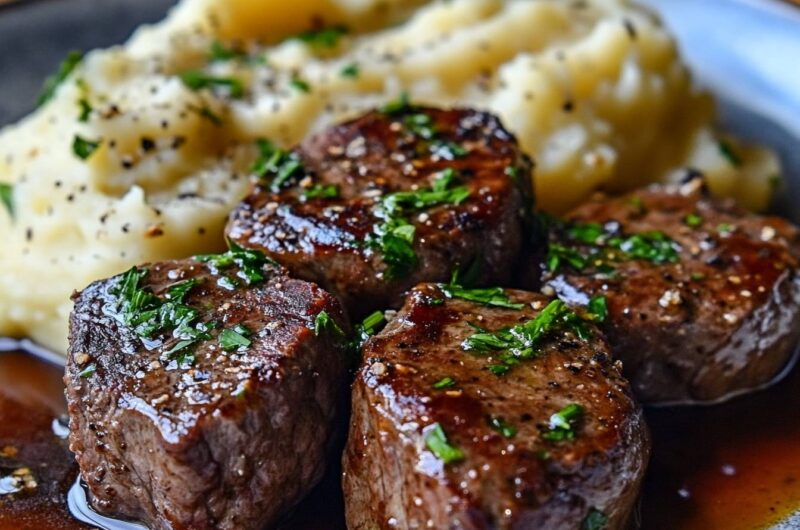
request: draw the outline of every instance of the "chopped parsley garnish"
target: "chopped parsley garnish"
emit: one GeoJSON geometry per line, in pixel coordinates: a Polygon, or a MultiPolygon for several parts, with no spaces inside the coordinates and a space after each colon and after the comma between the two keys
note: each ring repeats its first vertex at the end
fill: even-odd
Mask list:
{"type": "Polygon", "coordinates": [[[90,116],[93,110],[92,105],[84,98],[80,98],[78,103],[80,110],[78,120],[83,123],[88,122],[90,116]]]}
{"type": "Polygon", "coordinates": [[[345,35],[348,31],[344,26],[335,26],[318,30],[308,31],[295,36],[293,38],[315,47],[322,48],[331,48],[335,47],[339,44],[341,37],[345,35]]]}
{"type": "Polygon", "coordinates": [[[484,305],[512,309],[521,309],[525,304],[512,302],[506,293],[505,290],[499,287],[491,288],[484,288],[468,289],[452,283],[447,285],[442,284],[438,286],[448,298],[458,298],[479,303],[484,305]]]}
{"type": "Polygon", "coordinates": [[[358,351],[364,344],[371,337],[377,332],[379,327],[386,323],[385,317],[383,311],[375,311],[369,315],[356,327],[354,340],[351,347],[354,351],[358,351]]]}
{"type": "Polygon", "coordinates": [[[397,99],[389,102],[379,108],[379,112],[391,116],[399,115],[411,109],[412,108],[409,95],[407,92],[402,92],[397,99]]]}
{"type": "Polygon", "coordinates": [[[91,363],[82,370],[80,371],[78,375],[83,378],[88,378],[95,374],[96,372],[97,367],[95,363],[91,363]]]}
{"type": "Polygon", "coordinates": [[[591,265],[603,272],[610,272],[613,268],[610,263],[625,260],[642,260],[660,264],[677,262],[679,258],[677,243],[660,231],[651,231],[630,235],[622,234],[598,223],[564,223],[551,219],[548,224],[553,224],[570,240],[590,248],[580,249],[565,244],[553,243],[549,245],[546,263],[550,271],[557,271],[563,264],[567,264],[577,270],[582,270],[591,265]]]}
{"type": "Polygon", "coordinates": [[[494,430],[499,433],[506,438],[513,438],[518,432],[517,428],[507,422],[499,417],[489,417],[489,426],[494,430]]]}
{"type": "Polygon", "coordinates": [[[335,185],[329,185],[315,184],[309,188],[302,191],[302,198],[305,199],[316,199],[314,198],[330,199],[339,197],[339,188],[335,185]]]}
{"type": "Polygon", "coordinates": [[[741,158],[735,151],[731,144],[726,141],[720,141],[718,145],[719,145],[719,150],[723,157],[734,167],[741,167],[743,162],[741,158]]]}
{"type": "Polygon", "coordinates": [[[688,226],[692,228],[696,228],[702,225],[704,219],[700,215],[693,213],[688,213],[684,219],[684,223],[688,226]]]}
{"type": "Polygon", "coordinates": [[[57,72],[45,80],[42,90],[37,100],[37,106],[41,106],[53,97],[57,89],[71,74],[81,62],[83,58],[83,54],[79,51],[70,51],[65,59],[61,63],[57,72]]]}
{"type": "Polygon", "coordinates": [[[276,264],[262,252],[254,249],[246,249],[237,245],[234,241],[229,241],[229,251],[220,254],[208,255],[199,255],[194,257],[195,260],[206,263],[213,275],[219,275],[221,270],[227,269],[235,265],[239,268],[237,277],[243,280],[249,285],[253,285],[266,280],[266,274],[263,269],[266,264],[276,264]]]}
{"type": "Polygon", "coordinates": [[[726,235],[731,233],[734,231],[735,227],[732,225],[728,223],[720,223],[717,227],[717,231],[722,235],[726,235]]]}
{"type": "Polygon", "coordinates": [[[351,63],[346,65],[340,70],[340,74],[342,77],[354,79],[358,77],[360,73],[359,66],[355,63],[351,63]]]}
{"type": "Polygon", "coordinates": [[[406,130],[425,142],[431,155],[440,157],[447,160],[453,160],[464,157],[468,152],[466,148],[454,142],[439,137],[440,133],[430,115],[420,110],[415,111],[415,107],[411,104],[407,93],[403,92],[397,100],[388,103],[379,109],[382,113],[392,117],[398,117],[406,114],[401,121],[406,130]]]}
{"type": "Polygon", "coordinates": [[[219,335],[218,340],[222,349],[226,351],[231,351],[246,348],[250,346],[252,342],[246,337],[249,335],[249,331],[241,325],[238,325],[232,329],[224,329],[219,335]]]}
{"type": "Polygon", "coordinates": [[[261,139],[256,142],[260,153],[251,170],[259,179],[270,178],[270,190],[274,193],[276,193],[293,178],[305,173],[300,159],[296,153],[287,151],[277,147],[267,140],[261,139]]]}
{"type": "Polygon", "coordinates": [[[602,530],[607,527],[608,517],[602,512],[595,508],[591,508],[582,523],[581,530],[602,530]]]}
{"type": "Polygon", "coordinates": [[[450,284],[459,285],[463,287],[468,287],[477,283],[481,275],[481,259],[480,254],[472,257],[468,263],[456,267],[453,271],[451,277],[450,284]]]}
{"type": "Polygon", "coordinates": [[[228,276],[223,275],[217,280],[217,284],[221,287],[230,291],[234,290],[238,287],[238,283],[235,279],[228,276]]]}
{"type": "Polygon", "coordinates": [[[433,384],[432,387],[437,390],[440,390],[454,387],[456,385],[456,381],[451,377],[448,376],[441,379],[433,384]]]}
{"type": "Polygon", "coordinates": [[[232,77],[222,77],[216,76],[200,71],[192,71],[182,72],[179,76],[184,85],[188,88],[195,91],[206,89],[217,89],[222,88],[227,90],[228,95],[232,98],[241,98],[244,94],[244,85],[240,80],[232,77]]]}
{"type": "Polygon", "coordinates": [[[14,188],[12,184],[4,183],[0,183],[0,203],[2,203],[9,215],[13,218],[14,216],[14,211],[13,192],[14,188]]]}
{"type": "Polygon", "coordinates": [[[494,375],[499,376],[503,376],[511,370],[512,364],[491,364],[487,366],[488,371],[494,375]]]}
{"type": "Polygon", "coordinates": [[[296,77],[289,80],[289,85],[300,92],[305,93],[311,93],[311,85],[306,81],[302,79],[296,77]]]}
{"type": "MultiPolygon", "coordinates": [[[[454,160],[466,156],[468,153],[467,149],[457,143],[449,141],[435,140],[430,144],[430,150],[431,154],[447,160],[454,160]]],[[[510,170],[515,168],[506,168],[510,170]]]]}
{"type": "Polygon", "coordinates": [[[232,47],[226,47],[223,43],[216,41],[211,44],[209,51],[209,59],[213,62],[224,62],[236,59],[243,59],[247,57],[246,52],[232,47]]]}
{"type": "Polygon", "coordinates": [[[576,433],[576,425],[585,414],[585,410],[581,405],[575,404],[570,404],[552,415],[549,420],[548,429],[542,436],[545,440],[552,441],[562,441],[575,439],[576,433]]]}
{"type": "Polygon", "coordinates": [[[504,352],[499,357],[500,363],[491,364],[486,368],[495,375],[504,375],[516,364],[523,360],[534,358],[537,354],[537,349],[546,337],[556,331],[567,329],[573,331],[579,338],[584,339],[589,338],[590,334],[583,320],[560,300],[553,300],[534,318],[512,327],[492,332],[482,331],[474,334],[462,342],[462,350],[469,352],[473,352],[477,354],[486,354],[494,352],[504,352]]]}
{"type": "Polygon", "coordinates": [[[431,140],[437,133],[437,131],[430,115],[422,112],[418,112],[404,117],[403,123],[406,129],[413,134],[425,140],[431,140]]]}
{"type": "Polygon", "coordinates": [[[323,333],[326,333],[337,339],[343,339],[346,335],[345,333],[341,328],[329,314],[327,311],[323,310],[315,316],[314,329],[315,336],[319,336],[323,333]]]}
{"type": "Polygon", "coordinates": [[[198,311],[184,303],[184,298],[193,287],[199,284],[199,280],[193,279],[177,283],[168,288],[165,298],[162,299],[139,285],[147,274],[147,270],[134,267],[123,275],[119,282],[108,291],[118,299],[111,305],[106,309],[121,322],[132,329],[140,337],[149,338],[159,332],[173,330],[172,336],[178,341],[170,348],[162,354],[162,358],[175,358],[175,354],[182,352],[177,362],[181,365],[192,362],[193,356],[185,350],[199,341],[211,339],[209,332],[212,326],[208,323],[196,322],[200,315],[198,311]]]}
{"type": "Polygon", "coordinates": [[[695,272],[690,275],[691,280],[696,281],[700,281],[706,278],[706,274],[700,273],[695,272]]]}
{"type": "Polygon", "coordinates": [[[452,446],[448,441],[447,437],[443,429],[439,423],[435,423],[426,428],[424,438],[427,448],[446,465],[455,462],[465,459],[462,451],[456,447],[452,446]]]}
{"type": "Polygon", "coordinates": [[[607,319],[608,313],[607,300],[605,296],[599,295],[590,299],[586,309],[587,316],[594,322],[602,323],[607,319]]]}
{"type": "Polygon", "coordinates": [[[415,228],[405,217],[410,213],[443,204],[459,205],[471,195],[467,186],[452,186],[457,176],[455,171],[448,167],[432,184],[432,187],[413,191],[396,192],[386,196],[379,202],[375,214],[384,221],[376,225],[373,233],[366,240],[367,245],[380,250],[387,265],[389,278],[403,277],[417,265],[418,259],[413,247],[415,228]]]}
{"type": "Polygon", "coordinates": [[[89,159],[92,155],[100,146],[102,142],[100,140],[94,141],[86,139],[76,134],[74,137],[72,147],[73,153],[79,158],[83,160],[89,159]]]}
{"type": "Polygon", "coordinates": [[[206,105],[200,106],[189,105],[188,108],[190,110],[197,113],[202,118],[210,122],[217,127],[221,127],[224,123],[223,119],[206,105]]]}

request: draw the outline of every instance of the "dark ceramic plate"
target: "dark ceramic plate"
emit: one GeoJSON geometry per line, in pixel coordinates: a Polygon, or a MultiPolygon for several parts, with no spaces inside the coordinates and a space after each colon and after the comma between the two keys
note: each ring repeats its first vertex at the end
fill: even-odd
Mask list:
{"type": "MultiPolygon", "coordinates": [[[[683,53],[701,83],[707,86],[719,97],[721,125],[741,137],[771,146],[779,153],[784,167],[785,186],[775,199],[774,211],[800,223],[800,75],[797,62],[800,57],[800,9],[774,0],[732,0],[720,1],[674,0],[641,0],[660,12],[677,37],[683,53]]],[[[0,127],[18,120],[32,110],[43,79],[54,70],[69,50],[87,50],[123,42],[138,25],[159,20],[176,0],[20,0],[0,6],[0,127]]],[[[799,512],[772,530],[800,529],[799,512]]],[[[60,357],[40,351],[35,353],[53,362],[60,363],[60,357]]],[[[0,352],[17,344],[0,339],[0,352]]],[[[740,401],[723,410],[744,410],[740,401]]],[[[786,419],[798,421],[794,409],[786,419]]],[[[769,396],[761,395],[754,399],[769,400],[769,396]]],[[[658,504],[675,502],[662,498],[658,504]]],[[[702,413],[683,412],[704,417],[702,413]]],[[[659,468],[656,457],[652,467],[659,468]]],[[[659,424],[653,430],[658,434],[659,424]]]]}

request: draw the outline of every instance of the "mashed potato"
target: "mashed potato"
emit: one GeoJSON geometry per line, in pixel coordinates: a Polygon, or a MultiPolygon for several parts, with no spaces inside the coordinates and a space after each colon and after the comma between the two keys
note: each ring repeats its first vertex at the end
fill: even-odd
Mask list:
{"type": "Polygon", "coordinates": [[[70,292],[137,263],[219,250],[226,215],[246,191],[255,138],[267,138],[287,146],[318,128],[409,92],[413,102],[485,108],[498,114],[537,162],[536,186],[539,208],[561,213],[597,189],[619,190],[670,177],[685,164],[707,172],[714,191],[738,197],[753,208],[763,207],[770,196],[769,180],[779,170],[773,154],[720,139],[711,125],[713,110],[709,97],[695,90],[670,36],[652,15],[622,0],[458,0],[431,2],[400,0],[183,0],[162,24],[140,29],[125,46],[89,53],[44,106],[23,121],[0,132],[0,182],[11,186],[13,216],[0,211],[0,236],[5,244],[0,263],[0,335],[26,335],[60,352],[65,349],[70,292]]]}

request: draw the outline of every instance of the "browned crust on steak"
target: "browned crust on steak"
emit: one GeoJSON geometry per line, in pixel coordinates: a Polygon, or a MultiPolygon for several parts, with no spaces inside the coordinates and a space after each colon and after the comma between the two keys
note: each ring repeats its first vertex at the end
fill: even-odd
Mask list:
{"type": "Polygon", "coordinates": [[[347,322],[336,299],[315,285],[286,277],[280,269],[265,269],[272,277],[254,287],[239,287],[232,292],[219,287],[203,263],[189,260],[151,264],[144,285],[160,296],[174,282],[194,277],[204,281],[187,294],[186,303],[201,310],[203,321],[217,320],[225,330],[241,323],[250,328],[252,344],[243,351],[223,353],[215,338],[200,344],[195,351],[196,361],[188,368],[159,358],[176,341],[170,336],[158,336],[149,350],[134,333],[103,309],[117,298],[108,291],[119,282],[119,277],[94,283],[75,296],[65,382],[70,416],[70,446],[77,459],[95,509],[104,514],[140,520],[153,529],[257,529],[272,523],[320,480],[336,409],[345,382],[346,362],[342,345],[327,334],[314,335],[315,316],[326,310],[346,331],[347,322]],[[79,375],[90,361],[98,367],[92,376],[79,375]]]}
{"type": "MultiPolygon", "coordinates": [[[[784,369],[794,352],[800,336],[800,276],[798,272],[800,238],[798,230],[786,220],[747,213],[730,201],[707,197],[698,179],[679,186],[654,186],[621,198],[598,197],[573,211],[567,219],[576,222],[618,223],[622,232],[628,235],[656,230],[661,231],[680,245],[679,262],[659,264],[642,261],[626,261],[616,265],[616,274],[610,277],[592,269],[577,271],[568,267],[545,278],[562,298],[574,304],[584,304],[589,297],[602,294],[607,297],[610,317],[604,326],[615,356],[623,361],[625,374],[631,381],[638,398],[646,402],[710,402],[765,385],[784,369]],[[687,215],[699,215],[700,226],[688,226],[687,215]]],[[[551,239],[566,245],[572,244],[556,232],[551,239]]]]}
{"type": "Polygon", "coordinates": [[[519,148],[514,137],[491,114],[470,110],[448,110],[414,107],[407,112],[391,116],[376,111],[316,134],[295,148],[310,179],[272,194],[267,186],[258,186],[231,215],[226,234],[239,245],[261,249],[288,268],[294,276],[316,282],[340,298],[355,319],[373,310],[401,306],[403,293],[421,281],[446,281],[454,269],[478,261],[482,284],[503,284],[510,280],[523,245],[523,235],[531,202],[530,175],[532,164],[519,148]],[[413,214],[409,220],[417,230],[413,247],[419,259],[419,265],[407,275],[391,278],[380,251],[364,243],[380,221],[373,213],[377,202],[385,194],[428,187],[447,167],[456,170],[472,195],[460,205],[440,205],[413,214]],[[430,143],[411,133],[403,124],[404,117],[417,113],[429,115],[438,133],[437,140],[463,146],[468,152],[465,156],[451,160],[429,151],[430,143]],[[339,198],[302,200],[303,184],[338,185],[339,198]]]}
{"type": "Polygon", "coordinates": [[[608,530],[622,529],[636,498],[649,455],[649,437],[643,417],[598,331],[586,342],[567,331],[542,344],[541,356],[522,362],[502,377],[486,371],[487,358],[462,352],[460,343],[475,332],[468,321],[491,331],[521,323],[536,316],[548,301],[543,295],[507,290],[513,300],[527,304],[522,310],[491,308],[452,298],[437,306],[430,301],[444,298],[437,286],[423,283],[410,293],[404,307],[384,331],[369,341],[363,351],[365,361],[354,384],[352,420],[344,461],[344,485],[348,526],[352,530],[384,528],[491,529],[578,529],[591,509],[601,510],[608,518],[608,530]],[[541,437],[551,415],[573,402],[585,407],[585,417],[574,440],[557,442],[541,437]],[[445,464],[426,448],[423,429],[437,422],[445,429],[449,442],[464,452],[463,461],[445,464]],[[519,430],[510,440],[489,427],[487,418],[498,415],[519,430]],[[458,385],[448,390],[435,390],[432,385],[446,376],[454,378],[458,385]]]}

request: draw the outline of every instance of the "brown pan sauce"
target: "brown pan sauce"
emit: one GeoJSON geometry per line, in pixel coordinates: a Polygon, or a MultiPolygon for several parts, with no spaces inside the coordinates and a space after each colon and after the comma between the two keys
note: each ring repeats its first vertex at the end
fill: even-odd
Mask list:
{"type": "MultiPolygon", "coordinates": [[[[650,409],[647,414],[653,434],[654,452],[647,476],[638,519],[645,530],[750,530],[769,527],[800,508],[800,368],[794,370],[785,380],[768,390],[713,407],[650,409]]],[[[66,505],[66,497],[77,476],[77,469],[63,437],[65,432],[62,370],[23,352],[0,353],[0,530],[66,530],[90,528],[71,517],[66,505]]],[[[342,499],[337,469],[330,472],[323,482],[281,526],[280,530],[344,530],[342,499]]]]}

